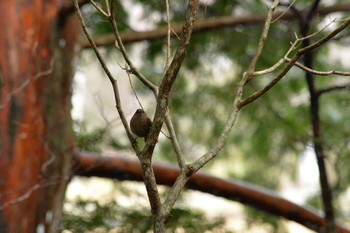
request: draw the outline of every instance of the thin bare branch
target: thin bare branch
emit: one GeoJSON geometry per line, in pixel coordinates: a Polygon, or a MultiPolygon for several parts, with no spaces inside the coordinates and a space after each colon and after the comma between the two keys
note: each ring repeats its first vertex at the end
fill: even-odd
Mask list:
{"type": "Polygon", "coordinates": [[[211,149],[206,153],[190,165],[190,169],[194,171],[198,170],[217,155],[224,145],[229,134],[236,120],[239,111],[241,107],[241,100],[243,92],[244,87],[248,80],[252,77],[255,70],[256,64],[260,56],[264,46],[267,36],[271,22],[273,13],[275,9],[279,2],[278,0],[275,0],[269,9],[264,27],[259,41],[258,49],[249,66],[247,72],[245,72],[238,86],[236,96],[230,113],[228,119],[222,132],[220,136],[211,149]]]}
{"type": "Polygon", "coordinates": [[[0,207],[0,211],[2,211],[10,206],[11,206],[23,201],[24,200],[29,198],[33,192],[40,188],[41,187],[40,184],[37,183],[30,187],[25,193],[14,199],[6,202],[1,205],[0,207]]]}
{"type": "MultiPolygon", "coordinates": [[[[242,79],[243,85],[244,86],[246,82],[248,82],[255,75],[253,75],[255,70],[258,59],[259,59],[264,47],[272,20],[273,14],[274,11],[279,3],[279,1],[274,1],[271,6],[267,15],[263,30],[259,40],[258,47],[254,56],[252,59],[250,64],[247,70],[244,74],[242,79]]],[[[241,98],[241,94],[240,92],[239,98],[241,98]]]]}
{"type": "MultiPolygon", "coordinates": [[[[196,18],[199,0],[189,0],[188,3],[185,21],[179,44],[169,67],[166,71],[159,85],[159,90],[157,98],[157,103],[155,115],[149,136],[147,138],[145,147],[141,153],[140,160],[143,163],[147,163],[144,165],[152,165],[146,161],[151,161],[153,152],[164,120],[164,117],[168,109],[168,96],[173,84],[175,81],[183,61],[190,42],[194,22],[196,18]]],[[[174,185],[168,195],[162,207],[155,217],[155,232],[159,229],[165,228],[165,225],[170,216],[170,212],[180,192],[183,188],[188,178],[184,178],[179,185],[174,185]]],[[[153,172],[152,168],[147,168],[149,172],[153,172]]],[[[179,179],[184,176],[180,174],[179,179]]],[[[180,165],[183,162],[179,161],[180,165]]],[[[185,176],[188,177],[186,172],[185,176]]],[[[160,230],[159,232],[164,232],[160,230]]],[[[142,165],[144,170],[143,164],[142,165]]]]}
{"type": "MultiPolygon", "coordinates": [[[[184,163],[183,157],[177,137],[172,121],[169,107],[166,112],[165,118],[165,122],[168,130],[170,134],[171,143],[176,156],[177,161],[179,166],[182,169],[185,165],[185,161],[184,163]]],[[[171,26],[169,8],[169,0],[165,0],[166,6],[166,12],[167,26],[168,32],[167,30],[166,47],[166,63],[164,69],[164,76],[166,72],[170,65],[171,51],[171,34],[172,30],[171,26]]],[[[176,33],[175,34],[177,37],[176,33]]]]}
{"type": "MultiPolygon", "coordinates": [[[[128,77],[130,86],[138,103],[141,108],[144,109],[142,104],[141,103],[141,102],[132,83],[130,75],[130,74],[128,71],[126,72],[128,77]]],[[[125,69],[127,69],[126,67],[125,69]]]]}
{"type": "Polygon", "coordinates": [[[303,54],[308,51],[312,50],[319,47],[329,41],[339,33],[345,29],[350,23],[350,17],[348,17],[342,20],[339,20],[337,21],[342,23],[335,29],[326,36],[319,40],[315,42],[304,48],[300,49],[299,53],[303,54]]]}
{"type": "Polygon", "coordinates": [[[152,83],[144,76],[140,73],[129,57],[127,53],[119,33],[118,27],[116,22],[114,6],[114,1],[116,0],[112,0],[110,8],[111,15],[108,17],[109,21],[112,26],[114,34],[115,39],[117,42],[119,48],[126,62],[130,68],[130,72],[133,74],[147,87],[156,95],[158,90],[156,86],[152,83]]]}
{"type": "Polygon", "coordinates": [[[166,43],[166,63],[164,69],[164,73],[169,67],[170,60],[171,54],[171,39],[170,41],[171,35],[171,25],[169,11],[169,0],[165,0],[166,4],[166,13],[167,25],[168,29],[166,43]]]}
{"type": "MultiPolygon", "coordinates": [[[[142,151],[136,150],[135,151],[140,161],[144,178],[144,182],[149,200],[153,217],[155,220],[160,211],[161,207],[161,202],[159,193],[156,181],[151,163],[151,159],[144,159],[142,155],[143,155],[142,151]]],[[[138,71],[131,61],[120,38],[120,37],[115,17],[114,0],[112,0],[110,7],[111,14],[109,18],[109,22],[111,23],[119,48],[122,53],[125,60],[130,67],[132,73],[136,75],[137,78],[153,91],[154,94],[156,95],[158,88],[150,82],[138,71]]]]}
{"type": "Polygon", "coordinates": [[[294,8],[291,6],[293,6],[296,1],[297,0],[292,0],[294,1],[290,3],[284,11],[284,12],[281,13],[278,17],[274,18],[274,19],[271,23],[273,24],[274,23],[280,19],[287,13],[289,9],[294,8]]]}
{"type": "Polygon", "coordinates": [[[164,119],[165,114],[167,110],[169,93],[175,80],[177,76],[185,56],[190,40],[192,32],[194,22],[196,18],[197,13],[197,9],[199,0],[189,0],[188,5],[185,22],[183,27],[183,31],[177,49],[170,65],[160,82],[159,86],[159,90],[157,98],[157,105],[152,127],[151,128],[149,137],[147,139],[146,146],[144,151],[145,155],[150,156],[153,151],[158,138],[159,133],[161,129],[164,119]]]}
{"type": "Polygon", "coordinates": [[[45,180],[38,181],[38,182],[33,184],[29,187],[25,188],[24,187],[19,190],[13,191],[14,190],[0,193],[0,198],[4,199],[4,196],[11,194],[13,194],[10,196],[16,195],[17,197],[6,201],[0,204],[0,211],[2,211],[9,207],[17,204],[31,197],[32,194],[37,190],[46,188],[50,186],[56,185],[70,179],[72,174],[67,175],[63,176],[53,179],[45,180]],[[23,190],[23,193],[19,193],[22,192],[23,190]]]}
{"type": "Polygon", "coordinates": [[[167,128],[170,134],[170,137],[173,149],[175,153],[178,164],[181,170],[185,165],[185,162],[183,158],[183,155],[181,151],[180,145],[178,141],[176,133],[173,125],[169,108],[168,109],[166,113],[165,120],[165,121],[167,128]]]}
{"type": "Polygon", "coordinates": [[[109,0],[105,0],[105,6],[107,10],[107,15],[111,15],[109,3],[109,0]]]}
{"type": "Polygon", "coordinates": [[[90,0],[91,4],[94,6],[97,11],[105,17],[106,17],[106,18],[110,15],[102,9],[94,0],[90,0]]]}
{"type": "Polygon", "coordinates": [[[278,68],[284,63],[284,59],[283,58],[281,59],[276,63],[272,66],[264,70],[260,71],[254,71],[253,76],[259,76],[274,72],[274,71],[278,68]]]}
{"type": "Polygon", "coordinates": [[[327,28],[333,23],[337,20],[333,20],[330,22],[321,29],[313,33],[300,38],[296,35],[295,34],[296,39],[291,45],[291,46],[287,52],[284,56],[284,58],[282,58],[276,63],[272,66],[264,70],[259,71],[255,71],[253,72],[253,76],[259,76],[270,73],[274,71],[283,64],[286,60],[290,62],[291,60],[292,59],[288,58],[289,54],[297,48],[300,44],[303,41],[313,37],[322,32],[327,28]]]}
{"type": "Polygon", "coordinates": [[[103,59],[102,56],[98,50],[98,49],[92,38],[92,37],[87,30],[86,25],[80,10],[77,0],[71,0],[74,5],[84,33],[91,45],[103,69],[111,83],[113,88],[114,98],[115,96],[116,107],[124,127],[127,133],[127,135],[135,151],[139,151],[139,150],[138,146],[130,129],[124,113],[121,106],[120,96],[118,86],[117,80],[114,78],[103,59]]]}
{"type": "Polygon", "coordinates": [[[340,90],[344,90],[349,91],[350,89],[350,84],[346,84],[344,85],[338,85],[325,88],[321,89],[319,89],[317,93],[318,95],[319,96],[323,94],[331,92],[340,90]]]}
{"type": "MultiPolygon", "coordinates": [[[[309,68],[302,64],[298,62],[295,62],[295,66],[299,67],[300,68],[305,71],[315,75],[324,76],[332,75],[333,74],[343,76],[350,76],[350,72],[340,71],[330,70],[332,71],[319,71],[312,69],[309,68]]],[[[283,59],[287,62],[291,62],[291,59],[290,59],[286,57],[283,59]]]]}
{"type": "Polygon", "coordinates": [[[280,73],[263,88],[255,92],[249,96],[242,100],[241,104],[240,102],[240,107],[242,107],[254,101],[264,94],[268,91],[282,79],[285,75],[294,65],[301,56],[305,53],[319,47],[324,44],[330,40],[340,32],[346,28],[350,23],[350,16],[342,21],[341,25],[340,25],[326,36],[312,44],[306,47],[299,50],[285,67],[280,73]]]}
{"type": "MultiPolygon", "coordinates": [[[[229,134],[234,124],[238,114],[240,107],[240,102],[244,86],[246,82],[248,76],[243,77],[238,88],[237,93],[231,112],[229,116],[223,132],[212,148],[208,152],[198,159],[193,163],[187,166],[182,169],[180,174],[177,178],[174,184],[170,190],[168,195],[163,205],[161,215],[166,219],[170,216],[170,211],[175,203],[176,200],[187,181],[192,174],[198,170],[203,166],[209,161],[217,155],[224,145],[229,134]]],[[[257,52],[251,63],[250,68],[253,74],[257,60],[261,53],[264,42],[266,38],[269,27],[265,26],[260,41],[259,45],[260,47],[257,52]]],[[[278,4],[278,0],[275,0],[273,4],[269,11],[269,15],[266,20],[266,25],[270,25],[273,11],[278,4]]]]}
{"type": "Polygon", "coordinates": [[[49,68],[47,70],[41,71],[37,73],[32,77],[28,78],[22,82],[19,86],[11,91],[10,92],[7,96],[5,101],[4,102],[0,104],[0,110],[4,108],[12,101],[12,97],[17,94],[24,90],[30,83],[31,82],[36,80],[40,78],[48,75],[52,73],[53,71],[53,69],[54,59],[51,59],[49,68]]]}
{"type": "MultiPolygon", "coordinates": [[[[283,57],[279,61],[269,68],[266,69],[261,71],[254,71],[253,74],[254,76],[258,76],[266,74],[273,72],[278,68],[285,62],[283,57]]],[[[299,38],[296,36],[297,39],[291,44],[291,46],[287,52],[284,56],[284,57],[288,57],[289,54],[296,49],[296,48],[304,38],[299,38]]]]}

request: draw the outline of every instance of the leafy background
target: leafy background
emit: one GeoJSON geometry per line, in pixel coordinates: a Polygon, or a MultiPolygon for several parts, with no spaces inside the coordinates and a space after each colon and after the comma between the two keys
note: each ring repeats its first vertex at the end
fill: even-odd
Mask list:
{"type": "MultiPolygon", "coordinates": [[[[309,113],[309,98],[303,71],[294,67],[283,80],[263,97],[243,109],[227,143],[215,161],[204,167],[205,171],[254,183],[277,191],[281,190],[286,182],[299,182],[298,169],[300,158],[311,145],[311,129],[309,113]]],[[[241,26],[219,29],[193,35],[188,53],[170,98],[170,106],[178,136],[187,160],[193,160],[210,148],[220,133],[224,125],[234,97],[237,84],[255,51],[262,25],[241,26]]],[[[349,203],[349,199],[344,198],[350,182],[350,173],[348,167],[350,161],[349,134],[350,130],[349,109],[350,98],[347,91],[341,91],[324,95],[321,100],[322,141],[327,153],[327,160],[335,196],[334,202],[340,221],[349,218],[343,203],[349,203]]],[[[121,232],[145,232],[151,227],[149,217],[144,216],[146,205],[131,209],[122,207],[114,200],[106,205],[102,205],[95,201],[77,200],[70,203],[75,211],[66,213],[63,229],[75,229],[80,232],[102,226],[106,230],[113,229],[108,216],[118,216],[121,232]],[[93,206],[92,210],[88,211],[88,206],[93,206]]],[[[121,4],[118,0],[117,15],[119,27],[122,32],[143,31],[134,20],[148,23],[155,28],[166,24],[164,2],[154,0],[136,0],[131,4],[121,4]],[[144,11],[137,18],[133,12],[135,6],[141,7],[144,11]]],[[[114,133],[113,125],[86,127],[95,123],[85,121],[76,123],[77,138],[81,149],[100,152],[108,148],[125,151],[129,150],[122,132],[114,133]]],[[[270,67],[284,55],[299,32],[297,21],[280,21],[273,24],[257,70],[261,70],[270,67]]],[[[163,72],[165,52],[165,40],[150,41],[127,46],[134,56],[143,74],[156,84],[163,72]]],[[[252,16],[266,13],[266,5],[260,1],[213,1],[202,3],[199,13],[201,19],[212,18],[223,16],[252,16]]],[[[209,219],[201,211],[177,207],[173,212],[173,221],[180,225],[188,232],[201,232],[207,231],[221,232],[225,219],[209,219]]],[[[334,54],[347,44],[349,29],[326,47],[315,51],[315,70],[346,69],[334,54]]],[[[279,219],[246,207],[245,212],[247,227],[255,225],[268,225],[269,232],[287,232],[279,219]]],[[[89,27],[96,36],[110,33],[111,28],[89,5],[83,8],[89,27]]],[[[168,140],[160,139],[154,160],[161,162],[175,163],[175,156],[168,140]]],[[[172,23],[183,21],[186,4],[182,1],[170,1],[170,14],[172,23]]],[[[132,79],[139,98],[147,102],[146,107],[150,113],[154,112],[154,104],[150,92],[143,85],[132,79]]],[[[334,76],[316,77],[316,86],[320,88],[347,82],[346,78],[334,76]]],[[[253,79],[245,90],[245,95],[252,93],[266,84],[274,74],[253,79]]],[[[123,64],[120,56],[112,47],[103,49],[116,67],[115,60],[123,64]]],[[[317,208],[322,208],[319,199],[321,194],[317,191],[307,199],[306,203],[317,208]]],[[[331,16],[325,18],[317,17],[313,22],[313,31],[320,29],[331,16]]],[[[298,9],[303,9],[308,6],[309,1],[297,1],[294,6],[298,9]]],[[[177,42],[176,36],[171,40],[174,49],[177,42]]],[[[82,59],[82,67],[92,61],[82,59]]],[[[170,223],[169,228],[175,231],[177,225],[170,223]]],[[[326,33],[327,29],[314,38],[319,38],[326,33]]]]}

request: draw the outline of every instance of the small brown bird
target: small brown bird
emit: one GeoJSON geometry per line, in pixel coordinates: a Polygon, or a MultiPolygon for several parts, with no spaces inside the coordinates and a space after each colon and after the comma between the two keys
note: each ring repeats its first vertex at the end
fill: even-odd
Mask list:
{"type": "Polygon", "coordinates": [[[132,132],[139,137],[145,137],[145,139],[148,135],[152,124],[152,122],[143,109],[137,109],[130,121],[130,127],[132,132]]]}

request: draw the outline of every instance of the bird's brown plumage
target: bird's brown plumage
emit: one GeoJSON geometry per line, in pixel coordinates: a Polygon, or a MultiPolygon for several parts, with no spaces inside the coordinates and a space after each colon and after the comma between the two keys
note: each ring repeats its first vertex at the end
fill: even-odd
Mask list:
{"type": "Polygon", "coordinates": [[[152,122],[143,109],[137,109],[130,121],[130,127],[132,132],[139,137],[147,137],[147,136],[149,133],[152,123],[152,122]]]}

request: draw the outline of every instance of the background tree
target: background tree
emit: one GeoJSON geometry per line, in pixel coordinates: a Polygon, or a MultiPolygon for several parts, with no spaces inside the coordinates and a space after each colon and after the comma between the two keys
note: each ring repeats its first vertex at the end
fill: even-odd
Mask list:
{"type": "Polygon", "coordinates": [[[73,59],[76,55],[76,48],[79,28],[76,17],[60,14],[63,7],[68,3],[64,1],[1,1],[0,10],[2,17],[1,24],[3,31],[0,36],[0,61],[1,79],[0,88],[1,92],[0,103],[0,159],[0,188],[1,192],[0,199],[0,226],[2,232],[34,232],[39,231],[54,232],[57,227],[61,217],[61,209],[67,183],[70,177],[74,146],[71,116],[71,85],[73,74],[73,59]]]}

